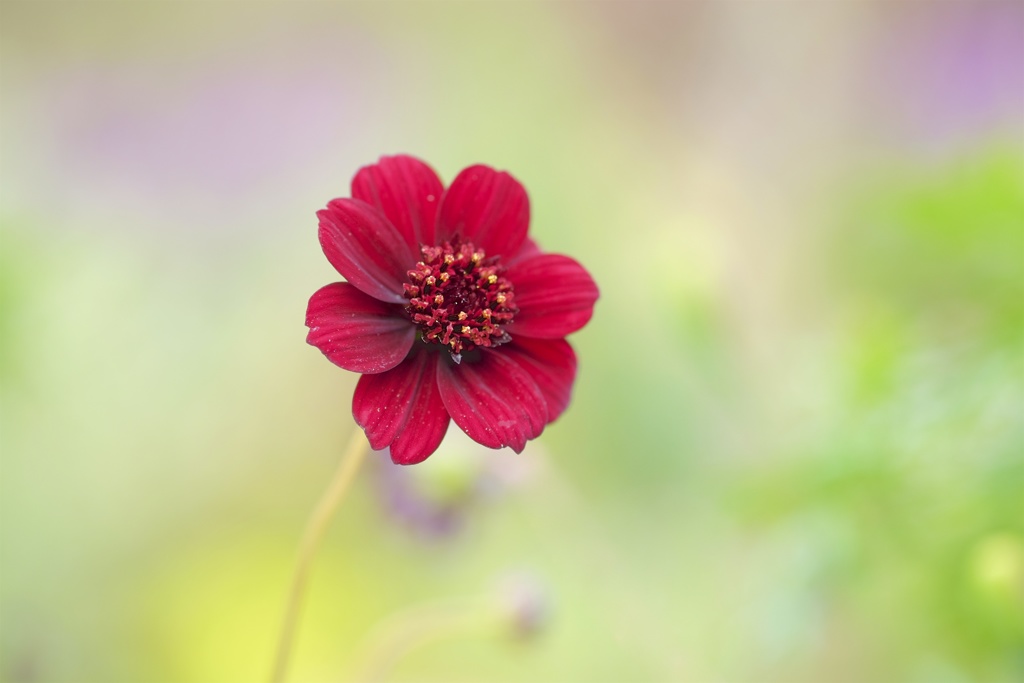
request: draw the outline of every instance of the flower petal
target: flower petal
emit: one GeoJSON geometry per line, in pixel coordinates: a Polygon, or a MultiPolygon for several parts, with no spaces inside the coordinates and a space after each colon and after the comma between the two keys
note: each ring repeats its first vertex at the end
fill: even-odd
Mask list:
{"type": "Polygon", "coordinates": [[[501,347],[501,352],[516,362],[531,375],[544,397],[547,405],[548,423],[552,422],[562,414],[569,404],[577,367],[576,355],[569,343],[562,339],[532,339],[525,337],[519,337],[509,343],[501,347]]]}
{"type": "Polygon", "coordinates": [[[421,350],[393,369],[380,374],[362,375],[353,395],[353,414],[356,421],[364,430],[372,447],[377,450],[390,446],[392,460],[398,464],[413,464],[423,461],[436,450],[445,435],[449,422],[449,416],[439,394],[436,376],[439,354],[421,350]]]}
{"type": "Polygon", "coordinates": [[[405,358],[415,339],[416,327],[400,314],[401,309],[368,296],[348,283],[335,283],[323,287],[311,296],[307,309],[306,324],[310,329],[307,339],[308,343],[319,348],[330,361],[347,370],[363,373],[379,373],[395,367],[405,358]]]}
{"type": "Polygon", "coordinates": [[[404,303],[403,285],[407,280],[406,272],[416,264],[417,257],[398,230],[375,208],[359,200],[335,199],[317,213],[319,220],[319,238],[324,252],[330,262],[345,279],[368,295],[385,302],[404,303]]]}
{"type": "Polygon", "coordinates": [[[475,441],[491,448],[511,447],[517,452],[521,452],[527,441],[540,435],[547,421],[546,400],[529,372],[499,352],[480,348],[478,358],[464,356],[461,364],[457,365],[441,361],[438,365],[438,384],[444,405],[454,421],[475,441]]]}
{"type": "Polygon", "coordinates": [[[381,158],[378,163],[361,168],[351,183],[352,197],[363,201],[379,209],[398,231],[417,255],[421,245],[435,245],[435,223],[444,187],[434,170],[422,161],[410,156],[401,155],[381,158]]]}
{"type": "Polygon", "coordinates": [[[465,169],[456,177],[442,199],[438,223],[438,241],[450,239],[457,235],[483,249],[488,256],[513,255],[520,247],[527,234],[530,213],[528,196],[522,185],[506,172],[499,172],[487,166],[476,165],[465,169]]]}
{"type": "Polygon", "coordinates": [[[540,248],[532,238],[527,237],[523,242],[519,249],[511,256],[503,259],[504,264],[506,268],[510,267],[514,264],[542,253],[540,248]]]}
{"type": "Polygon", "coordinates": [[[520,310],[513,321],[506,328],[509,334],[548,339],[561,338],[583,327],[591,318],[594,305],[599,295],[597,286],[587,271],[573,259],[559,254],[541,254],[514,264],[508,270],[506,275],[515,289],[515,301],[520,310]]]}

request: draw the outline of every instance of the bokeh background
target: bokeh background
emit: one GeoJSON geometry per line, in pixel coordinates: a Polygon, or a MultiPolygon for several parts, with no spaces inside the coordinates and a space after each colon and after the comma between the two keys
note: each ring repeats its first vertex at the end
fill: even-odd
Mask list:
{"type": "Polygon", "coordinates": [[[304,304],[313,290],[337,278],[318,247],[314,211],[347,191],[353,172],[383,154],[409,152],[428,160],[446,181],[476,161],[512,171],[531,192],[534,236],[547,250],[571,254],[591,269],[603,292],[592,323],[572,338],[581,363],[572,409],[521,455],[475,448],[457,433],[423,466],[396,469],[375,454],[331,528],[315,567],[291,680],[584,683],[774,681],[821,683],[1020,681],[1024,676],[1024,6],[1019,2],[760,1],[734,2],[3,2],[0,6],[0,395],[2,566],[0,579],[0,680],[11,683],[241,683],[266,679],[299,535],[353,428],[349,407],[355,379],[304,343],[304,304]]]}

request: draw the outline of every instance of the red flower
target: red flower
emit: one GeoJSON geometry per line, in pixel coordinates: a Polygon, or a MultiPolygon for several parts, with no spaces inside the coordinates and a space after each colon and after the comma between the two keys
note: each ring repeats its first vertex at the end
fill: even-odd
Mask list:
{"type": "Polygon", "coordinates": [[[362,374],[354,393],[353,414],[374,449],[390,448],[392,460],[403,465],[421,462],[437,449],[452,418],[473,440],[492,448],[512,447],[518,453],[568,406],[576,370],[576,356],[564,337],[588,323],[599,291],[584,267],[566,256],[542,253],[527,235],[530,205],[524,188],[510,175],[479,164],[466,169],[445,189],[435,172],[423,162],[410,156],[393,156],[359,170],[352,182],[352,199],[334,199],[318,213],[320,242],[328,260],[348,282],[329,284],[312,295],[307,310],[308,341],[338,366],[362,374]]]}

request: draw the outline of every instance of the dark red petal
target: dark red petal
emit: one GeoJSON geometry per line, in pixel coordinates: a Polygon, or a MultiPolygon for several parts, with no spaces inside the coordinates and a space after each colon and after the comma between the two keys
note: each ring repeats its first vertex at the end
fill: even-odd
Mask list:
{"type": "Polygon", "coordinates": [[[523,242],[519,249],[512,256],[502,259],[505,267],[510,267],[514,264],[525,259],[541,254],[541,249],[533,239],[527,237],[523,242]]]}
{"type": "Polygon", "coordinates": [[[397,366],[407,354],[415,338],[416,327],[401,315],[401,309],[368,296],[348,283],[335,283],[323,287],[311,296],[307,309],[306,324],[310,329],[306,342],[320,349],[329,360],[347,370],[363,373],[379,373],[397,366]]]}
{"type": "Polygon", "coordinates": [[[569,404],[577,367],[576,355],[569,343],[561,339],[552,340],[518,337],[510,343],[502,346],[500,352],[504,354],[516,362],[529,373],[537,384],[546,401],[548,413],[548,423],[552,422],[562,414],[569,404]]]}
{"type": "Polygon", "coordinates": [[[394,303],[404,303],[403,285],[407,280],[406,272],[416,264],[418,257],[395,227],[375,208],[359,200],[335,199],[324,209],[317,213],[319,220],[319,238],[324,252],[331,264],[352,284],[365,293],[379,300],[394,303]]]}
{"type": "Polygon", "coordinates": [[[401,156],[382,157],[378,163],[361,168],[351,183],[352,197],[363,201],[379,209],[402,235],[411,248],[418,254],[420,245],[435,245],[435,226],[438,209],[444,189],[442,183],[433,169],[420,160],[410,156],[401,156]]]}
{"type": "Polygon", "coordinates": [[[438,222],[438,241],[448,240],[457,235],[483,249],[488,256],[511,255],[519,249],[527,233],[530,213],[528,196],[521,184],[510,175],[482,165],[476,165],[463,170],[454,180],[443,197],[438,222]]]}
{"type": "Polygon", "coordinates": [[[547,421],[547,411],[544,396],[529,372],[497,351],[481,348],[479,358],[472,362],[466,357],[459,366],[442,361],[438,365],[438,384],[444,405],[454,421],[475,441],[492,448],[510,447],[520,453],[528,440],[540,435],[547,421]]]}
{"type": "Polygon", "coordinates": [[[520,309],[513,322],[507,326],[508,334],[551,339],[564,337],[584,326],[592,316],[593,307],[599,295],[597,286],[587,271],[573,259],[559,254],[542,254],[519,262],[508,269],[506,276],[513,283],[516,304],[520,309]]]}
{"type": "Polygon", "coordinates": [[[390,446],[392,460],[398,464],[413,464],[423,461],[436,450],[445,435],[449,422],[449,416],[439,395],[436,373],[439,354],[422,351],[414,354],[396,368],[380,374],[365,375],[360,378],[353,396],[353,414],[356,421],[364,430],[372,447],[378,450],[390,446]]]}

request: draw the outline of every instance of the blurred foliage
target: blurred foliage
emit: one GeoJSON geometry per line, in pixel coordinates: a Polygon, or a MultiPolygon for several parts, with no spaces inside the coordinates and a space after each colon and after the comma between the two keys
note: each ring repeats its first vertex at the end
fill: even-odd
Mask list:
{"type": "Polygon", "coordinates": [[[824,592],[829,610],[847,614],[860,623],[861,635],[892,663],[902,658],[903,677],[911,677],[923,650],[948,659],[969,679],[1010,680],[1024,673],[1024,422],[1024,347],[1024,158],[997,146],[940,168],[931,167],[872,182],[846,217],[850,227],[831,244],[842,315],[827,365],[838,370],[827,408],[815,416],[815,434],[787,445],[788,451],[752,476],[738,477],[732,503],[750,525],[783,529],[810,522],[823,528],[825,542],[813,552],[821,563],[816,588],[824,592]]]}
{"type": "Polygon", "coordinates": [[[907,333],[932,336],[941,340],[960,339],[986,345],[1019,341],[1024,331],[1024,160],[1017,145],[1012,144],[989,144],[978,150],[965,151],[953,159],[923,167],[885,168],[868,183],[861,183],[859,202],[850,209],[846,229],[833,240],[833,263],[848,277],[849,287],[864,299],[856,303],[867,308],[872,315],[894,319],[888,324],[904,327],[907,333]]]}

